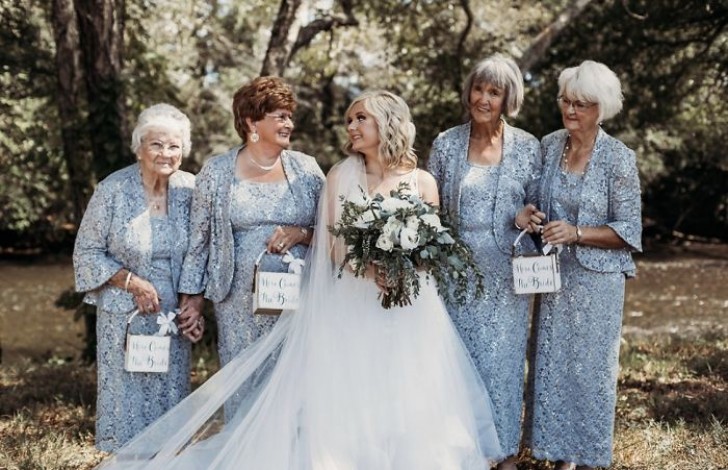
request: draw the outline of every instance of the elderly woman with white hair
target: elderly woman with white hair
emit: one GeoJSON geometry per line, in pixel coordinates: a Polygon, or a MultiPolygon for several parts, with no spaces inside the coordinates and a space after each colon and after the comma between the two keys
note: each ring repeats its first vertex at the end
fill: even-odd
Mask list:
{"type": "Polygon", "coordinates": [[[530,230],[542,230],[543,242],[559,247],[562,286],[560,291],[542,295],[536,333],[535,377],[530,444],[534,457],[556,461],[556,469],[606,467],[611,463],[619,350],[626,278],[635,276],[635,266],[630,252],[641,251],[641,212],[640,189],[635,153],[600,127],[601,122],[616,115],[623,108],[620,80],[606,65],[592,61],[585,61],[578,66],[565,69],[559,77],[558,103],[565,128],[543,137],[544,172],[540,187],[539,208],[544,214],[531,213],[530,230]]]}
{"type": "MultiPolygon", "coordinates": [[[[521,439],[524,375],[529,319],[529,296],[514,294],[510,257],[512,245],[519,233],[513,219],[526,203],[535,203],[541,169],[541,155],[538,140],[530,134],[507,123],[503,116],[516,117],[523,102],[524,88],[521,72],[513,60],[501,55],[494,55],[478,63],[466,80],[462,96],[467,122],[443,132],[434,141],[428,164],[440,187],[443,210],[462,238],[472,249],[475,260],[486,275],[484,295],[476,298],[473,291],[464,305],[448,305],[449,313],[458,329],[492,398],[495,421],[499,439],[507,458],[499,464],[498,469],[514,469],[521,439]]],[[[526,220],[534,206],[529,206],[520,217],[526,220]]]]}
{"type": "MultiPolygon", "coordinates": [[[[182,158],[190,154],[190,121],[184,113],[169,104],[156,104],[141,112],[132,135],[132,147],[138,162],[113,173],[100,182],[89,203],[78,231],[73,258],[77,291],[86,293],[84,301],[97,307],[97,361],[98,383],[96,434],[96,448],[105,451],[115,451],[189,394],[190,385],[190,341],[197,341],[202,335],[202,322],[193,312],[177,320],[180,332],[170,338],[169,371],[161,373],[125,371],[125,337],[127,321],[136,309],[140,312],[129,324],[130,334],[153,335],[160,331],[160,313],[166,314],[164,320],[168,322],[178,305],[177,287],[189,239],[188,225],[195,176],[179,169],[182,158]]],[[[175,330],[170,323],[168,329],[175,330]]]]}

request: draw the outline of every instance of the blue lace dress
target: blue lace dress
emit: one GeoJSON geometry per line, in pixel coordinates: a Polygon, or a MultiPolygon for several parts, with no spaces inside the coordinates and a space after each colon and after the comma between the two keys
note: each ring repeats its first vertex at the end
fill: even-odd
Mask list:
{"type": "MultiPolygon", "coordinates": [[[[531,444],[533,454],[537,459],[562,460],[590,466],[607,466],[611,463],[618,369],[618,361],[625,282],[625,274],[618,272],[598,272],[584,268],[577,259],[572,246],[567,246],[560,254],[562,285],[560,292],[542,295],[537,335],[533,413],[531,444]]],[[[572,224],[576,223],[584,176],[558,171],[552,187],[550,220],[562,219],[572,224]]]]}
{"type": "Polygon", "coordinates": [[[461,185],[461,193],[459,231],[462,238],[471,248],[476,262],[485,276],[485,293],[477,299],[471,291],[465,306],[449,306],[449,312],[483,380],[493,402],[494,419],[500,442],[505,455],[514,455],[518,453],[521,433],[521,421],[523,398],[524,370],[529,318],[528,313],[529,296],[514,295],[510,257],[497,247],[493,229],[494,211],[500,166],[480,166],[469,163],[461,185]]]}
{"type": "MultiPolygon", "coordinates": [[[[276,226],[310,226],[312,222],[312,213],[315,209],[297,203],[287,181],[268,183],[253,182],[234,178],[231,190],[231,202],[230,217],[233,230],[234,248],[234,272],[230,292],[224,300],[215,304],[215,313],[218,330],[218,347],[221,366],[227,364],[233,357],[271,329],[279,317],[272,315],[258,315],[252,313],[252,301],[253,269],[256,258],[266,247],[266,243],[276,226]]],[[[267,254],[262,259],[261,270],[272,272],[287,272],[289,266],[281,261],[281,254],[267,254]]],[[[295,245],[290,251],[296,258],[304,258],[308,247],[304,245],[295,245]]]]}
{"type": "MultiPolygon", "coordinates": [[[[190,393],[190,344],[182,335],[172,336],[168,373],[131,373],[124,370],[125,327],[127,316],[100,310],[97,315],[97,326],[98,348],[97,352],[98,378],[96,437],[96,448],[105,451],[115,451],[190,393]]],[[[177,293],[173,283],[171,256],[175,233],[169,219],[165,217],[151,217],[152,251],[152,261],[151,274],[148,278],[158,292],[162,311],[174,310],[177,306],[177,293]]],[[[152,335],[159,330],[155,315],[137,315],[131,323],[130,333],[152,335]]]]}

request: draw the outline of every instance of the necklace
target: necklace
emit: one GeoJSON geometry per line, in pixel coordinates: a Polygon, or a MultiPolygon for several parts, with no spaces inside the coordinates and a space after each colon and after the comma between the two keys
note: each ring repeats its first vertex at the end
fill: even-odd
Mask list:
{"type": "Polygon", "coordinates": [[[279,160],[280,160],[280,154],[276,159],[272,164],[267,166],[263,165],[258,162],[253,158],[252,154],[248,154],[249,158],[252,163],[261,170],[266,172],[270,171],[277,165],[279,160]]]}
{"type": "Polygon", "coordinates": [[[163,195],[159,196],[148,196],[148,202],[153,210],[157,211],[161,211],[162,207],[166,200],[166,195],[163,195]]]}
{"type": "Polygon", "coordinates": [[[561,159],[562,157],[562,171],[564,172],[568,172],[568,166],[569,162],[568,157],[568,152],[570,149],[570,135],[567,135],[567,138],[563,149],[561,159]]]}
{"type": "MultiPolygon", "coordinates": [[[[567,137],[562,154],[562,173],[569,173],[569,158],[568,154],[571,147],[571,138],[569,133],[567,137]]],[[[583,175],[586,171],[586,167],[589,163],[594,148],[594,144],[588,155],[584,167],[584,171],[580,172],[581,173],[572,172],[576,174],[583,175]]],[[[596,136],[595,141],[596,143],[596,136]]]]}

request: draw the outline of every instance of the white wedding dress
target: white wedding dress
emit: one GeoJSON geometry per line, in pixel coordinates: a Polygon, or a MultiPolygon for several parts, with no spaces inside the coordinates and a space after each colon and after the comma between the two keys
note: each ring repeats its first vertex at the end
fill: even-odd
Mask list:
{"type": "Polygon", "coordinates": [[[284,312],[273,331],[245,350],[181,403],[99,466],[104,469],[245,470],[482,470],[503,457],[494,426],[489,397],[448,315],[433,283],[423,278],[420,294],[409,307],[384,309],[377,298],[378,289],[372,280],[337,275],[344,248],[332,240],[326,227],[339,217],[341,198],[361,198],[366,184],[363,160],[352,156],[331,170],[320,206],[316,238],[308,259],[301,307],[294,312],[284,312]],[[220,408],[242,385],[245,395],[233,419],[222,425],[220,408]]]}

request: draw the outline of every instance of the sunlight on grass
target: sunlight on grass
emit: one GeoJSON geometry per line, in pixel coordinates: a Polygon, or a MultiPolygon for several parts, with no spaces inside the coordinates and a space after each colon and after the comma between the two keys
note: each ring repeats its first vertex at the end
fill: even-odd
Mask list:
{"type": "MultiPolygon", "coordinates": [[[[701,338],[688,340],[667,336],[624,340],[622,347],[613,470],[667,470],[688,469],[715,470],[728,469],[728,350],[728,338],[710,334],[701,338]]],[[[55,359],[43,363],[27,361],[18,366],[0,369],[0,470],[91,470],[104,456],[93,448],[96,376],[94,367],[55,359]]],[[[194,386],[198,386],[218,369],[211,347],[196,348],[192,374],[194,386]]],[[[545,470],[551,468],[545,463],[526,459],[518,466],[523,470],[545,470]]]]}

